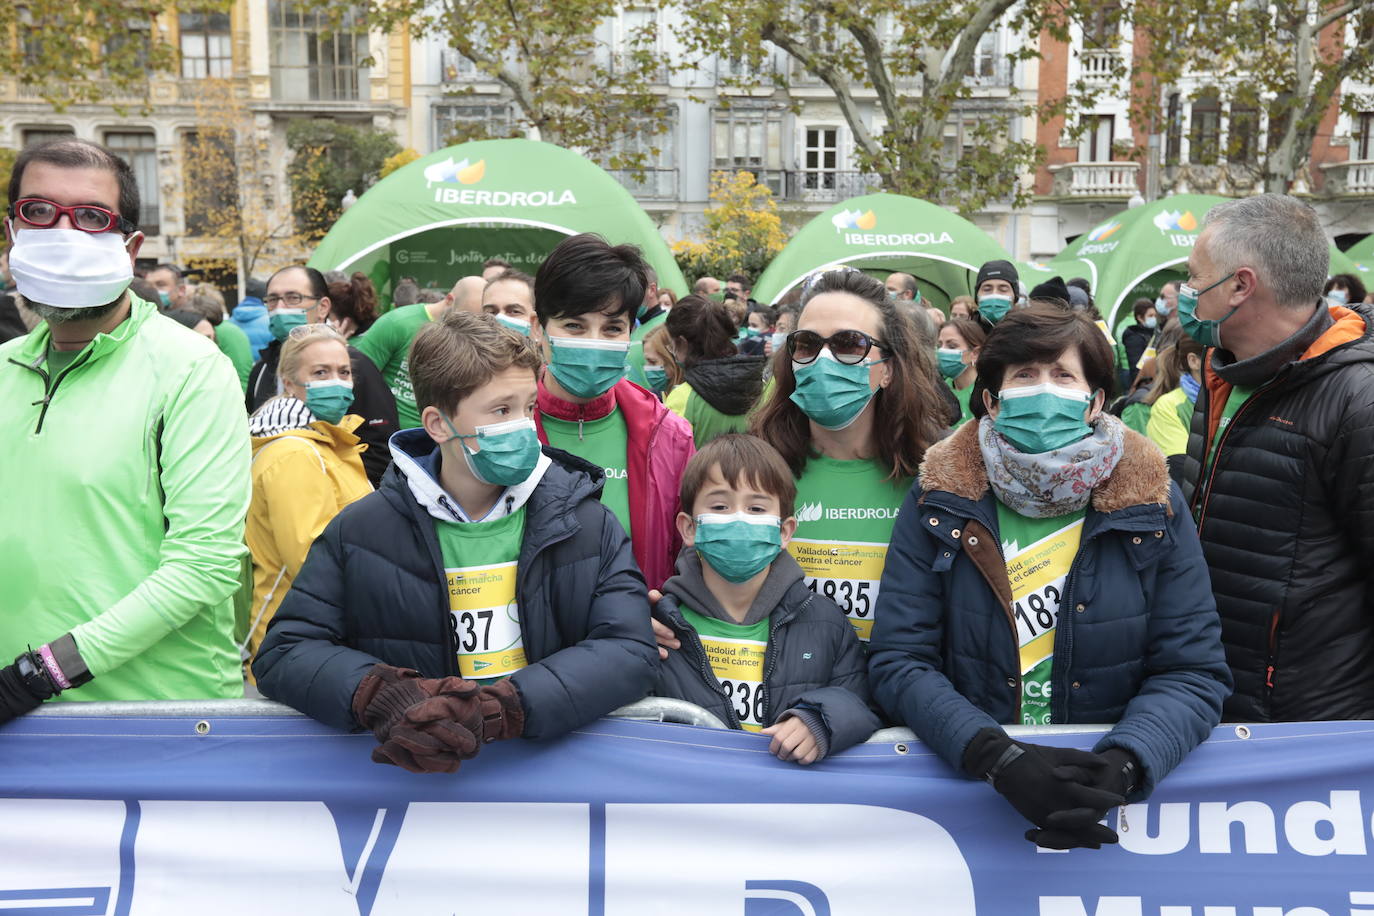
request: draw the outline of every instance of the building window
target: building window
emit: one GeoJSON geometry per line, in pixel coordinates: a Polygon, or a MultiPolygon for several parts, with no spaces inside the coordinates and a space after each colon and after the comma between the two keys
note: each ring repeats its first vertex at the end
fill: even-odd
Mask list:
{"type": "Polygon", "coordinates": [[[180,13],[180,36],[181,76],[188,79],[229,78],[232,70],[230,16],[226,13],[196,13],[180,13]]]}
{"type": "Polygon", "coordinates": [[[1171,93],[1168,98],[1167,104],[1165,150],[1165,166],[1177,166],[1181,160],[1182,121],[1181,100],[1179,93],[1171,93]]]}
{"type": "Polygon", "coordinates": [[[318,100],[322,101],[357,100],[360,96],[360,86],[366,83],[367,69],[359,63],[368,57],[368,42],[364,17],[356,7],[348,9],[337,24],[331,22],[328,14],[290,0],[270,0],[269,17],[272,41],[271,54],[271,78],[273,99],[290,101],[318,100]]]}
{"type": "Polygon", "coordinates": [[[988,79],[996,76],[998,59],[997,54],[997,35],[995,27],[985,32],[981,37],[976,48],[972,68],[972,76],[976,78],[988,79]]]}
{"type": "Polygon", "coordinates": [[[1364,112],[1359,114],[1356,125],[1355,142],[1352,152],[1352,158],[1358,161],[1369,161],[1374,160],[1374,112],[1364,112]]]}
{"type": "Polygon", "coordinates": [[[676,155],[678,108],[672,105],[667,111],[667,128],[664,132],[655,134],[647,122],[637,124],[615,141],[614,153],[621,156],[632,155],[642,156],[642,168],[611,168],[609,155],[601,157],[601,165],[637,198],[655,200],[674,200],[677,196],[677,178],[676,155]]]}
{"type": "Polygon", "coordinates": [[[1113,161],[1114,125],[1114,115],[1093,115],[1085,119],[1085,132],[1080,143],[1079,161],[1093,163],[1113,161]]]}
{"type": "Polygon", "coordinates": [[[1215,165],[1219,157],[1221,121],[1221,107],[1218,97],[1214,94],[1202,96],[1193,102],[1191,117],[1189,163],[1197,165],[1215,165]]]}
{"type": "Polygon", "coordinates": [[[1090,14],[1084,26],[1084,46],[1088,49],[1116,50],[1120,43],[1119,23],[1122,15],[1121,2],[1107,2],[1097,5],[1090,14]]]}
{"type": "Polygon", "coordinates": [[[45,128],[27,129],[22,131],[22,145],[26,147],[39,144],[53,140],[66,139],[76,136],[73,128],[46,127],[45,128]]]}
{"type": "Polygon", "coordinates": [[[436,106],[434,113],[435,141],[440,148],[475,139],[513,137],[521,134],[513,122],[510,104],[473,104],[436,106]]]}
{"type": "Polygon", "coordinates": [[[1260,124],[1258,107],[1243,103],[1232,103],[1228,121],[1228,161],[1234,165],[1254,165],[1258,158],[1258,145],[1260,124]]]}
{"type": "Polygon", "coordinates": [[[183,201],[186,233],[191,236],[214,234],[225,225],[225,220],[238,212],[238,179],[235,152],[227,136],[220,134],[201,137],[194,131],[183,135],[182,155],[183,201]]]}
{"type": "Polygon", "coordinates": [[[151,44],[152,20],[138,19],[127,20],[124,31],[109,38],[103,43],[103,57],[107,60],[118,58],[127,58],[131,56],[137,67],[147,70],[151,44]]]}
{"type": "Polygon", "coordinates": [[[777,111],[753,109],[737,106],[727,110],[717,108],[713,117],[713,147],[712,170],[741,171],[752,171],[760,184],[766,185],[777,195],[781,195],[783,188],[781,134],[781,117],[777,111]]]}
{"type": "Polygon", "coordinates": [[[831,127],[818,127],[805,130],[803,189],[810,190],[834,189],[839,165],[838,156],[838,129],[831,127]]]}
{"type": "Polygon", "coordinates": [[[104,138],[106,146],[129,164],[135,175],[141,202],[138,219],[140,228],[146,235],[152,236],[160,234],[160,221],[158,167],[155,136],[150,132],[107,132],[104,138]]]}

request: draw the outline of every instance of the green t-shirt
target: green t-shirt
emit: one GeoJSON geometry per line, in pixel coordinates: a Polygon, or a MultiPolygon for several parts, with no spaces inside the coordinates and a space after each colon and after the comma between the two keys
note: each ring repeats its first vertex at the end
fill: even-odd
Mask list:
{"type": "Polygon", "coordinates": [[[961,425],[965,422],[973,418],[970,406],[970,400],[972,392],[976,386],[974,382],[962,389],[955,387],[954,380],[948,380],[948,384],[955,396],[961,408],[961,415],[957,425],[961,425]]]}
{"type": "Polygon", "coordinates": [[[403,429],[419,427],[421,423],[408,368],[408,355],[411,344],[422,326],[431,320],[427,304],[419,303],[396,308],[381,316],[363,336],[352,341],[352,345],[367,356],[380,371],[396,402],[399,428],[403,429]]]}
{"type": "Polygon", "coordinates": [[[254,363],[251,345],[245,332],[231,321],[224,320],[215,329],[215,340],[218,347],[232,362],[238,375],[242,389],[246,392],[250,373],[254,363]]]}
{"type": "Polygon", "coordinates": [[[1085,514],[1084,510],[1053,518],[1033,518],[1022,516],[998,501],[997,506],[999,533],[1013,599],[1013,615],[1017,630],[1021,684],[1021,725],[1051,725],[1051,681],[1055,631],[1068,575],[1079,547],[1085,514]]]}
{"type": "Polygon", "coordinates": [[[684,617],[698,634],[712,671],[739,719],[742,729],[757,732],[763,728],[767,717],[762,688],[764,664],[769,633],[769,617],[750,625],[736,624],[702,615],[685,606],[679,605],[684,617]]]}
{"type": "Polygon", "coordinates": [[[888,482],[889,473],[876,459],[840,460],[819,456],[810,458],[797,484],[796,510],[797,530],[787,549],[802,568],[808,586],[836,602],[844,610],[862,641],[869,640],[888,546],[899,509],[913,482],[910,477],[888,482]]]}
{"type": "Polygon", "coordinates": [[[1233,386],[1225,406],[1215,434],[1209,446],[1207,462],[1203,469],[1202,480],[1206,480],[1217,453],[1219,445],[1234,416],[1255,391],[1254,387],[1233,386]]]}
{"type": "Polygon", "coordinates": [[[444,564],[449,593],[450,627],[454,636],[460,677],[479,680],[504,677],[526,666],[517,599],[517,563],[523,539],[526,512],[523,506],[511,515],[489,522],[458,523],[435,520],[435,528],[444,564]]]}
{"type": "Polygon", "coordinates": [[[601,500],[613,513],[627,532],[631,533],[628,488],[627,459],[628,436],[623,415],[617,407],[605,417],[590,421],[565,421],[543,413],[542,423],[549,445],[566,451],[603,468],[606,478],[601,500]]]}
{"type": "Polygon", "coordinates": [[[50,344],[48,349],[46,361],[50,388],[53,381],[75,361],[77,357],[81,354],[82,350],[57,350],[50,344]]]}

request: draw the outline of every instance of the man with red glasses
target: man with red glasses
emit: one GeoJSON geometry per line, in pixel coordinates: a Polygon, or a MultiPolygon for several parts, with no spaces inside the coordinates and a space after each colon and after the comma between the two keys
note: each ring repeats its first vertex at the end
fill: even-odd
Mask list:
{"type": "Polygon", "coordinates": [[[0,658],[15,661],[0,668],[0,723],[52,699],[139,700],[237,696],[242,694],[231,597],[238,587],[244,520],[249,498],[249,444],[239,385],[233,367],[212,342],[179,325],[129,291],[133,261],[144,238],[137,228],[139,192],[129,166],[101,145],[67,138],[22,150],[11,173],[5,231],[17,294],[44,320],[28,335],[0,345],[0,476],[7,484],[0,519],[0,658]]]}

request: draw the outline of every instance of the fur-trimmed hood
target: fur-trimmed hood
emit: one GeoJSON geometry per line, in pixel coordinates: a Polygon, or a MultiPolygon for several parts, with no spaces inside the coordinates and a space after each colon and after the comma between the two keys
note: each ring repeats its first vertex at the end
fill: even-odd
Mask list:
{"type": "MultiPolygon", "coordinates": [[[[1172,515],[1169,505],[1169,479],[1165,457],[1150,440],[1128,428],[1124,436],[1122,457],[1111,475],[1093,490],[1091,505],[1097,512],[1108,513],[1139,505],[1161,505],[1172,515]]],[[[978,421],[969,421],[948,437],[928,448],[919,472],[919,485],[923,491],[944,491],[972,502],[980,501],[989,488],[988,476],[978,441],[978,421]]]]}

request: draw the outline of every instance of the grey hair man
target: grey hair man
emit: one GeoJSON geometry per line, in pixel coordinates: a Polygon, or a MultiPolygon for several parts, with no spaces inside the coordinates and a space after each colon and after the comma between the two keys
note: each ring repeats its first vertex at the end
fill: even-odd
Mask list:
{"type": "Polygon", "coordinates": [[[1183,487],[1197,522],[1223,627],[1223,640],[1237,686],[1224,711],[1231,720],[1263,721],[1374,718],[1374,490],[1374,320],[1374,309],[1321,302],[1329,261],[1329,243],[1314,209],[1293,197],[1262,195],[1223,203],[1213,208],[1187,262],[1188,281],[1178,291],[1178,317],[1182,330],[1209,348],[1182,469],[1183,487]]]}

